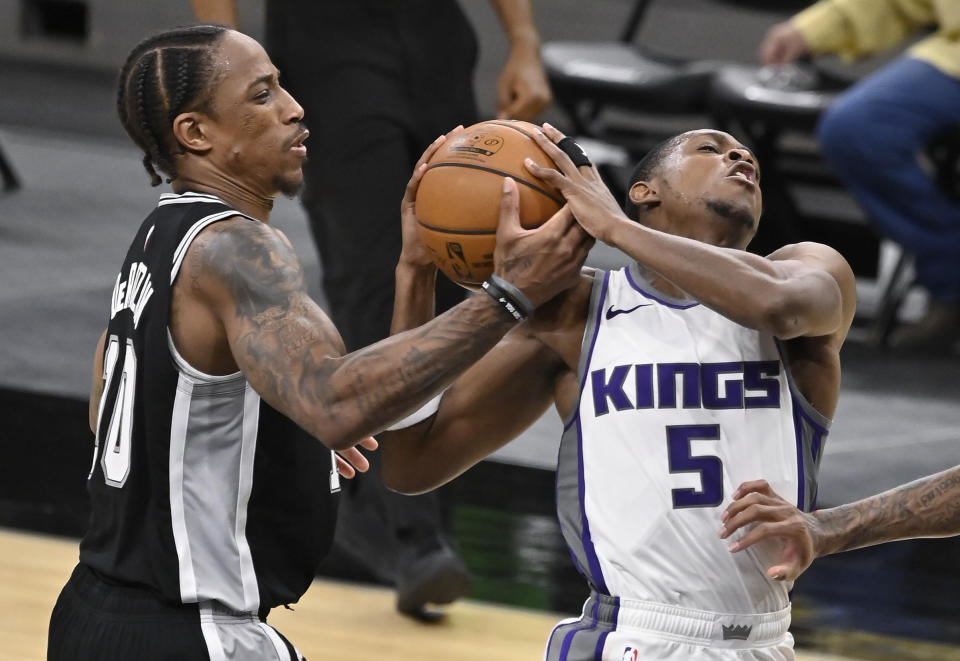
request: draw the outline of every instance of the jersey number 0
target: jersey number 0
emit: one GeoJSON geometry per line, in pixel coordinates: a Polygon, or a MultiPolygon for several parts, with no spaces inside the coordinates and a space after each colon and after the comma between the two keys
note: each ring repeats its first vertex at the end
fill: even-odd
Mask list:
{"type": "MultiPolygon", "coordinates": [[[[102,419],[106,397],[101,397],[97,423],[97,435],[93,461],[95,466],[99,446],[103,446],[101,465],[105,481],[107,485],[119,488],[123,487],[129,475],[132,445],[133,407],[135,399],[137,360],[132,340],[127,338],[122,370],[118,376],[119,381],[104,439],[102,419]]],[[[111,335],[104,357],[104,371],[105,393],[112,385],[121,346],[116,335],[111,335]]]]}

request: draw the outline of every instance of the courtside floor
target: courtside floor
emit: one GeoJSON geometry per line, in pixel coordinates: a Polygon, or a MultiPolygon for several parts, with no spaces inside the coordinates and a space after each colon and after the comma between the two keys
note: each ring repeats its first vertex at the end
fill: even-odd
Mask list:
{"type": "MultiPolygon", "coordinates": [[[[394,661],[436,661],[454,659],[461,661],[527,661],[541,658],[544,641],[558,620],[569,615],[498,606],[472,601],[460,601],[448,609],[446,618],[437,624],[420,624],[395,613],[391,589],[317,579],[294,610],[276,609],[269,622],[286,635],[308,659],[335,659],[339,661],[366,661],[372,658],[388,658],[394,661]]],[[[0,661],[40,661],[45,658],[48,617],[58,594],[76,562],[77,541],[0,529],[0,610],[0,661]]],[[[852,658],[801,651],[797,661],[848,661],[852,658]]],[[[946,659],[941,655],[924,658],[946,659]]]]}

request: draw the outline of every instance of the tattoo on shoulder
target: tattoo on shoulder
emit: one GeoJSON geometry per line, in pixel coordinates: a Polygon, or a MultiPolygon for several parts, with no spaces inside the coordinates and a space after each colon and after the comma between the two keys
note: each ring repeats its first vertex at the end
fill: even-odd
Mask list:
{"type": "Polygon", "coordinates": [[[272,228],[253,221],[236,219],[213,224],[197,240],[201,240],[198,269],[202,273],[216,277],[229,289],[238,317],[269,324],[272,309],[289,307],[292,295],[305,292],[303,271],[299,259],[288,243],[272,228]]]}
{"type": "Polygon", "coordinates": [[[343,342],[330,321],[316,310],[316,306],[307,295],[302,267],[289,241],[274,229],[253,221],[237,219],[217,223],[207,228],[194,242],[195,254],[189,267],[191,286],[198,287],[200,281],[212,279],[226,289],[238,324],[236,340],[233,350],[248,379],[260,385],[263,394],[272,394],[281,400],[295,394],[302,371],[307,370],[316,360],[312,353],[320,343],[325,351],[336,354],[344,351],[343,342]]]}

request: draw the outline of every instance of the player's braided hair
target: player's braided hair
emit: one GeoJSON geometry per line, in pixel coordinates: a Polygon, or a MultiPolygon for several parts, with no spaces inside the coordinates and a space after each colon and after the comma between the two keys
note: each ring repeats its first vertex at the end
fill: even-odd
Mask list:
{"type": "Polygon", "coordinates": [[[637,164],[631,174],[624,201],[623,208],[627,216],[634,220],[638,220],[638,208],[629,198],[629,192],[633,185],[639,181],[648,181],[659,172],[660,167],[665,159],[683,139],[684,133],[664,140],[652,147],[637,164]]]}
{"type": "Polygon", "coordinates": [[[143,163],[154,187],[162,183],[156,169],[170,176],[169,181],[177,177],[173,154],[178,145],[172,130],[173,121],[179,113],[191,110],[211,111],[209,93],[214,72],[212,53],[217,41],[228,29],[218,25],[197,25],[168,30],[146,38],[131,51],[119,74],[117,100],[117,109],[120,120],[128,134],[144,153],[143,163]]]}

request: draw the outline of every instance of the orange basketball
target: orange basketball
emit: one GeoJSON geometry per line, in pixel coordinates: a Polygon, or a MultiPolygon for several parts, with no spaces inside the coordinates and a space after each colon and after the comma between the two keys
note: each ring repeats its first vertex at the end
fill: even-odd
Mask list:
{"type": "Polygon", "coordinates": [[[493,270],[493,253],[504,177],[509,176],[516,181],[519,192],[519,214],[522,227],[535,228],[551,217],[565,203],[559,191],[532,176],[522,163],[528,157],[541,166],[555,168],[555,164],[533,139],[533,133],[539,129],[533,124],[515,120],[492,120],[468,127],[442,145],[429,161],[417,193],[416,204],[419,235],[432,252],[438,268],[452,280],[469,289],[477,289],[493,270]]]}

